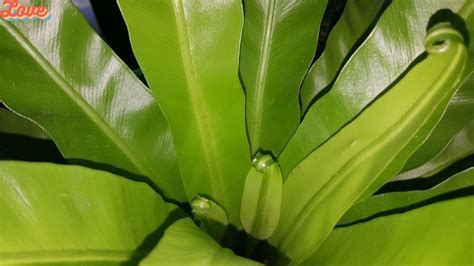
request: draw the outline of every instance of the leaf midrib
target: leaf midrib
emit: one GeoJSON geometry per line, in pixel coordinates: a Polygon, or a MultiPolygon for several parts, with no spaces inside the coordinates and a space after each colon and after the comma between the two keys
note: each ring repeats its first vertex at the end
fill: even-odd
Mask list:
{"type": "MultiPolygon", "coordinates": [[[[94,109],[90,106],[88,102],[83,99],[80,94],[73,89],[73,88],[36,48],[30,43],[16,27],[0,19],[0,26],[3,26],[6,30],[39,65],[62,90],[65,94],[71,98],[78,106],[94,123],[117,147],[136,168],[139,171],[146,176],[156,176],[155,171],[150,168],[137,157],[137,155],[120,136],[116,134],[113,128],[109,126],[101,116],[96,113],[94,109]]],[[[160,187],[164,188],[163,184],[159,184],[160,187]]],[[[159,183],[159,178],[154,180],[159,183]]]]}
{"type": "Polygon", "coordinates": [[[210,176],[208,178],[210,182],[211,189],[216,200],[220,201],[219,204],[226,206],[225,198],[221,190],[222,186],[221,177],[218,167],[213,162],[217,162],[214,152],[215,150],[215,146],[213,142],[214,138],[208,122],[206,106],[200,102],[204,102],[200,84],[196,75],[196,70],[192,55],[191,49],[189,45],[189,32],[187,27],[185,13],[182,0],[173,0],[173,7],[176,14],[176,22],[177,26],[180,50],[182,54],[183,68],[189,91],[192,107],[195,111],[193,113],[198,127],[201,146],[204,152],[206,165],[208,172],[210,176]]]}
{"type": "MultiPolygon", "coordinates": [[[[268,195],[271,175],[273,174],[272,169],[266,169],[265,173],[261,174],[262,179],[260,187],[259,196],[257,200],[257,206],[255,210],[255,219],[252,225],[251,231],[253,234],[257,234],[264,230],[265,225],[264,220],[266,215],[267,209],[268,200],[270,195],[268,195]]],[[[273,165],[269,167],[274,167],[273,165]]]]}
{"type": "Polygon", "coordinates": [[[263,40],[260,49],[261,52],[259,58],[257,77],[255,83],[255,99],[253,102],[253,111],[248,113],[253,117],[249,120],[254,122],[254,129],[250,139],[253,141],[252,147],[258,149],[261,145],[261,140],[260,142],[261,135],[263,116],[263,108],[265,93],[265,85],[267,77],[267,72],[270,59],[270,47],[275,24],[275,12],[277,0],[269,0],[267,7],[267,14],[269,14],[265,20],[265,23],[263,33],[263,40]]]}

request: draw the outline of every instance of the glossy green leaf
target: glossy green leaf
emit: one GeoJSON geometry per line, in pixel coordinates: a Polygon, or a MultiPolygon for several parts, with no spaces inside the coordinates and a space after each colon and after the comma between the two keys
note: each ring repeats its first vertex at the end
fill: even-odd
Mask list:
{"type": "Polygon", "coordinates": [[[305,259],[314,252],[329,234],[333,227],[349,207],[358,199],[366,194],[370,195],[384,183],[398,172],[412,153],[419,147],[440,119],[445,109],[459,84],[467,59],[467,53],[461,34],[446,24],[438,24],[426,35],[426,48],[429,54],[426,59],[416,65],[391,89],[371,105],[359,116],[311,154],[292,171],[283,188],[282,213],[279,226],[270,240],[281,252],[297,263],[305,259]]]}
{"type": "Polygon", "coordinates": [[[51,164],[16,162],[0,162],[0,242],[0,265],[121,265],[126,262],[136,261],[143,257],[152,249],[167,226],[184,215],[176,206],[164,202],[159,195],[146,185],[104,172],[76,166],[63,166],[51,164]]]}
{"type": "Polygon", "coordinates": [[[474,119],[468,125],[454,136],[454,137],[442,151],[420,167],[411,170],[398,175],[392,180],[403,180],[421,177],[431,176],[439,172],[457,161],[466,157],[474,153],[474,119]]]}
{"type": "Polygon", "coordinates": [[[0,19],[0,57],[3,61],[0,65],[0,98],[8,107],[38,123],[49,133],[65,157],[71,162],[105,170],[143,180],[150,179],[166,196],[183,201],[185,197],[176,160],[171,133],[165,119],[153,98],[146,88],[89,26],[74,5],[68,1],[41,1],[32,0],[21,3],[30,5],[45,5],[53,16],[47,22],[39,21],[24,23],[0,19]]]}
{"type": "Polygon", "coordinates": [[[346,60],[350,54],[350,52],[369,27],[374,21],[377,14],[386,0],[353,0],[347,2],[340,18],[337,23],[331,31],[326,42],[325,49],[319,58],[311,67],[304,81],[300,92],[300,96],[303,113],[307,110],[314,98],[332,82],[336,76],[344,60],[346,60]]]}
{"type": "Polygon", "coordinates": [[[253,162],[254,167],[252,167],[247,175],[242,196],[242,201],[240,215],[243,226],[246,232],[255,238],[263,240],[268,238],[272,235],[278,224],[280,213],[282,194],[282,178],[280,168],[270,155],[263,155],[255,158],[253,162]]]}
{"type": "Polygon", "coordinates": [[[289,172],[302,160],[334,134],[343,126],[349,122],[390,85],[397,81],[398,77],[424,52],[423,40],[431,16],[439,10],[449,8],[455,12],[463,8],[467,8],[474,3],[469,0],[451,0],[443,1],[421,0],[396,0],[391,3],[380,18],[376,26],[364,42],[351,57],[343,68],[330,91],[311,106],[298,129],[278,159],[284,178],[288,176],[289,172]]]}
{"type": "Polygon", "coordinates": [[[138,2],[134,0],[119,0],[120,6],[128,26],[131,40],[137,58],[154,94],[167,117],[173,132],[183,182],[189,200],[193,199],[199,194],[207,194],[227,211],[231,223],[239,225],[240,198],[246,173],[250,167],[250,154],[245,129],[244,95],[238,79],[238,63],[239,47],[243,18],[241,2],[237,0],[216,1],[200,0],[193,1],[173,0],[144,0],[138,2]]]}
{"type": "Polygon", "coordinates": [[[474,261],[473,251],[474,245],[474,233],[474,221],[472,213],[474,202],[474,192],[471,188],[470,196],[441,202],[403,213],[399,213],[374,219],[367,222],[346,227],[336,228],[317,252],[302,265],[467,265],[472,265],[474,261]]]}
{"type": "Polygon", "coordinates": [[[338,222],[338,226],[347,226],[352,224],[361,223],[379,217],[391,214],[395,212],[403,212],[408,210],[417,208],[440,201],[463,196],[467,193],[473,192],[474,184],[474,168],[470,168],[452,176],[440,184],[430,189],[417,191],[400,192],[396,192],[376,195],[359,202],[350,208],[338,222]]]}
{"type": "Polygon", "coordinates": [[[320,24],[328,0],[245,0],[245,21],[243,30],[240,65],[241,76],[246,93],[246,108],[247,128],[253,154],[260,150],[270,152],[277,157],[299,124],[300,118],[299,95],[299,89],[305,74],[315,54],[320,24]]]}
{"type": "Polygon", "coordinates": [[[238,266],[249,265],[261,265],[261,264],[236,255],[230,250],[223,248],[209,236],[202,231],[189,219],[181,219],[176,222],[167,229],[163,237],[155,249],[139,265],[161,265],[165,266],[170,265],[174,265],[178,266],[185,265],[201,266],[212,265],[233,265],[238,266]]]}

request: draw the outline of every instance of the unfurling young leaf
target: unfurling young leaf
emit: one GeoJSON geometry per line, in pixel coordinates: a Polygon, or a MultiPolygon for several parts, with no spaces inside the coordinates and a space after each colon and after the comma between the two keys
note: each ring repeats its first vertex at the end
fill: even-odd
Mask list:
{"type": "Polygon", "coordinates": [[[296,263],[303,261],[318,248],[344,213],[357,199],[367,197],[400,170],[408,158],[422,143],[439,120],[460,82],[467,59],[467,51],[462,35],[447,24],[442,23],[432,28],[426,37],[425,42],[428,57],[416,65],[391,89],[353,121],[311,154],[291,172],[283,187],[282,215],[279,226],[269,241],[296,263]],[[376,124],[376,127],[368,127],[369,124],[376,124]]]}
{"type": "Polygon", "coordinates": [[[469,1],[398,0],[392,2],[383,13],[377,24],[361,45],[351,56],[341,71],[334,84],[327,93],[316,102],[310,106],[302,122],[278,159],[285,181],[290,172],[296,165],[353,119],[389,87],[396,83],[398,79],[425,50],[423,44],[425,32],[431,16],[439,10],[449,8],[455,12],[464,7],[469,1]]]}
{"type": "Polygon", "coordinates": [[[217,241],[221,240],[229,223],[227,215],[223,208],[213,201],[202,196],[197,196],[191,203],[192,212],[197,220],[201,223],[201,228],[205,231],[217,241]]]}
{"type": "Polygon", "coordinates": [[[242,199],[240,215],[243,226],[246,232],[255,238],[263,240],[269,238],[276,228],[280,217],[280,213],[282,193],[282,178],[279,166],[270,155],[264,155],[258,154],[253,161],[253,166],[250,170],[246,178],[242,199]]]}

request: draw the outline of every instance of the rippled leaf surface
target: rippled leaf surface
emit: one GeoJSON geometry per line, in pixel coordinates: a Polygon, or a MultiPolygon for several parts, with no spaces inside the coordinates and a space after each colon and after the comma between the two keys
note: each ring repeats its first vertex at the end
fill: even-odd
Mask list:
{"type": "Polygon", "coordinates": [[[172,129],[184,185],[189,200],[193,199],[199,194],[207,194],[226,209],[230,222],[239,226],[240,198],[246,173],[250,167],[250,152],[245,130],[244,95],[238,77],[238,61],[240,38],[243,21],[242,6],[239,0],[214,1],[202,0],[193,1],[171,0],[146,0],[138,2],[133,0],[119,0],[120,6],[127,23],[134,52],[155,96],[163,109],[172,129]]]}
{"type": "Polygon", "coordinates": [[[143,180],[151,179],[158,189],[163,191],[166,196],[179,200],[185,199],[175,155],[171,133],[165,119],[153,98],[146,88],[89,26],[75,7],[68,1],[49,1],[29,0],[21,3],[31,5],[45,5],[53,15],[47,22],[39,21],[25,23],[0,20],[0,57],[3,61],[0,65],[0,98],[8,107],[38,123],[49,133],[65,157],[71,162],[105,170],[143,180]]]}
{"type": "Polygon", "coordinates": [[[145,184],[129,180],[104,172],[76,166],[63,166],[51,164],[6,161],[0,163],[0,265],[121,265],[126,262],[138,260],[153,248],[164,229],[175,220],[183,215],[175,206],[164,202],[161,197],[145,184]]]}
{"type": "Polygon", "coordinates": [[[209,236],[200,229],[189,219],[181,219],[169,227],[166,231],[163,237],[156,248],[139,265],[167,265],[171,266],[192,265],[198,266],[215,265],[233,265],[237,266],[244,265],[263,265],[254,261],[235,255],[231,250],[223,248],[209,236]]]}
{"type": "Polygon", "coordinates": [[[243,30],[240,63],[240,73],[246,93],[246,108],[247,128],[253,156],[260,149],[270,152],[275,156],[279,155],[284,146],[296,129],[300,120],[299,91],[302,80],[315,54],[320,24],[327,4],[327,0],[245,0],[244,4],[245,10],[245,21],[243,30]]]}

